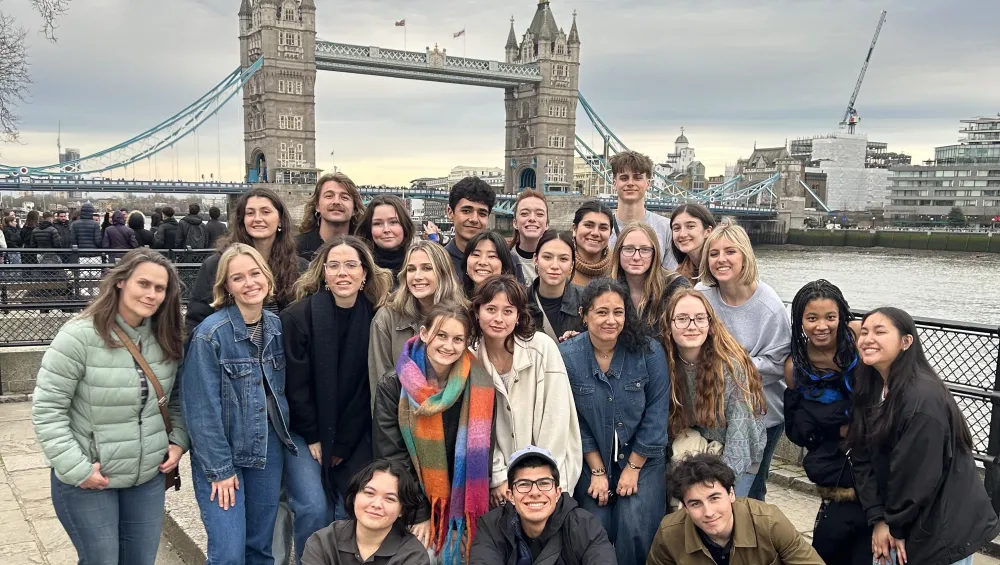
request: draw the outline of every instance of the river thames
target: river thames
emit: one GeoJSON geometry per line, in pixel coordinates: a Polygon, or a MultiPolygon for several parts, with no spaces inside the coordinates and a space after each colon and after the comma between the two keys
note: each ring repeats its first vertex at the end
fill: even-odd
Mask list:
{"type": "Polygon", "coordinates": [[[796,246],[774,246],[762,245],[755,248],[761,280],[772,286],[783,300],[790,302],[802,284],[823,277],[840,287],[852,308],[867,309],[888,305],[902,308],[914,316],[948,319],[1000,326],[1000,254],[953,252],[939,252],[878,248],[807,248],[796,246]]]}

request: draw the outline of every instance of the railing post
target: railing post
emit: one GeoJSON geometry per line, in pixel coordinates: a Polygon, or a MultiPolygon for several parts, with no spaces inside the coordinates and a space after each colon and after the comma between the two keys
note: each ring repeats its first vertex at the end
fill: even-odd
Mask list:
{"type": "MultiPolygon", "coordinates": [[[[1000,400],[991,399],[991,419],[989,436],[987,448],[987,455],[993,458],[993,461],[985,465],[985,487],[991,499],[994,510],[1000,512],[1000,400]]],[[[997,345],[997,363],[995,368],[994,391],[1000,392],[1000,327],[997,331],[998,338],[997,345]]]]}

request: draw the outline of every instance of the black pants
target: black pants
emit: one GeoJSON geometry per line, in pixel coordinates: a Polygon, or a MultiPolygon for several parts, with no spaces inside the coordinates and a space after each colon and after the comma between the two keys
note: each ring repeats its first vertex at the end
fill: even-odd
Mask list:
{"type": "Polygon", "coordinates": [[[835,501],[823,500],[817,515],[813,532],[813,546],[825,563],[841,565],[871,565],[873,557],[871,549],[872,527],[868,526],[864,512],[858,501],[835,501]]]}

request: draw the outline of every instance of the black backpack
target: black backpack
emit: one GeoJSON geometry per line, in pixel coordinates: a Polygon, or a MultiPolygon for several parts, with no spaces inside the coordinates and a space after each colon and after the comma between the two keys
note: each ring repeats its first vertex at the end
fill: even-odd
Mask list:
{"type": "Polygon", "coordinates": [[[193,249],[205,249],[207,245],[207,235],[204,223],[196,224],[188,224],[183,244],[185,247],[189,247],[193,249]]]}

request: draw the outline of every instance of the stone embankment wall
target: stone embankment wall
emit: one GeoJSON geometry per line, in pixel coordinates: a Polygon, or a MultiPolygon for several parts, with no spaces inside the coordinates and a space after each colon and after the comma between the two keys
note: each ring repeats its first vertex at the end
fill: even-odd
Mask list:
{"type": "Polygon", "coordinates": [[[955,251],[1000,253],[1000,233],[975,233],[931,231],[843,230],[814,229],[798,230],[789,230],[786,242],[788,244],[816,247],[832,246],[837,247],[847,246],[854,247],[879,247],[941,251],[955,251]]]}

